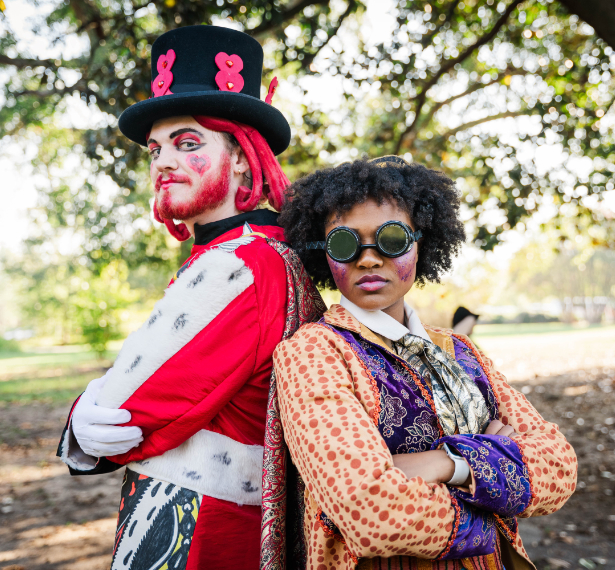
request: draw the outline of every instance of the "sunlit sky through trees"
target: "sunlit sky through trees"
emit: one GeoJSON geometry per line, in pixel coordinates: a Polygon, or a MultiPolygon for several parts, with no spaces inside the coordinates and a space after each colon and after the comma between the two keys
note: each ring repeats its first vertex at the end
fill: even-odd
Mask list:
{"type": "MultiPolygon", "coordinates": [[[[277,104],[287,113],[295,116],[295,125],[301,121],[301,104],[328,114],[334,123],[345,95],[350,91],[347,78],[332,69],[338,54],[342,53],[346,60],[356,60],[360,54],[355,21],[348,20],[327,47],[320,50],[310,68],[318,74],[282,82],[276,96],[277,104]]],[[[30,162],[38,150],[33,143],[26,144],[22,141],[5,140],[0,143],[0,168],[2,172],[4,205],[0,212],[0,246],[18,252],[21,243],[30,233],[27,211],[37,204],[37,185],[44,186],[50,182],[42,176],[33,174],[30,162]]],[[[52,2],[42,2],[36,7],[24,0],[15,0],[7,3],[5,15],[11,29],[33,57],[49,59],[59,57],[66,59],[78,56],[87,46],[87,38],[68,34],[63,41],[51,46],[49,37],[32,31],[34,22],[42,20],[56,5],[52,2]]],[[[522,162],[524,153],[536,162],[539,175],[561,168],[582,179],[593,171],[592,159],[585,157],[568,157],[561,144],[548,140],[539,147],[527,140],[517,154],[517,159],[522,162]]],[[[371,55],[378,45],[390,41],[398,25],[394,13],[395,3],[391,0],[369,0],[367,10],[360,20],[360,34],[364,43],[362,49],[371,55]]],[[[530,135],[540,129],[540,117],[522,115],[493,121],[475,127],[473,132],[484,133],[503,139],[522,133],[530,135]]],[[[530,231],[517,232],[514,228],[506,232],[503,245],[498,247],[498,257],[501,261],[513,254],[544,221],[554,215],[557,208],[546,200],[537,207],[527,227],[530,231]]],[[[87,106],[78,96],[68,98],[65,112],[59,122],[62,127],[90,128],[106,122],[107,118],[92,105],[87,106]]],[[[452,103],[439,116],[439,121],[449,129],[481,119],[483,115],[480,104],[466,110],[464,105],[452,103]]],[[[76,185],[87,174],[76,155],[65,160],[63,171],[55,171],[56,175],[69,179],[73,174],[76,185]]],[[[436,100],[444,100],[466,90],[469,79],[461,73],[444,85],[447,92],[436,93],[436,100]]],[[[320,151],[321,164],[335,163],[357,156],[356,148],[339,148],[334,152],[320,151]]],[[[495,226],[505,223],[501,213],[486,200],[480,215],[482,225],[495,226]]],[[[99,175],[95,181],[101,200],[109,199],[118,190],[111,180],[99,175]]],[[[498,90],[484,91],[492,107],[500,106],[505,112],[508,103],[498,90]]],[[[367,91],[364,84],[355,98],[373,99],[379,97],[380,81],[375,81],[367,91]]],[[[601,208],[615,213],[615,190],[604,192],[601,208]]],[[[70,252],[74,243],[69,239],[57,244],[65,254],[70,252]]],[[[70,70],[63,70],[63,80],[68,85],[75,81],[70,70]]],[[[291,25],[285,31],[290,40],[301,32],[291,25]]],[[[417,63],[417,67],[429,65],[429,50],[424,50],[424,63],[417,63]]],[[[0,68],[0,82],[6,81],[9,71],[0,68]]],[[[217,24],[239,27],[234,23],[218,19],[217,24]]],[[[489,57],[498,59],[498,50],[491,50],[489,57]]],[[[464,178],[458,178],[458,186],[464,191],[464,178]]],[[[598,199],[592,195],[583,197],[589,203],[598,199]]],[[[533,89],[527,82],[522,86],[528,93],[533,89]]],[[[468,210],[465,215],[469,220],[476,214],[468,210]]],[[[492,65],[506,67],[502,62],[494,61],[492,65]]],[[[513,77],[512,81],[519,80],[521,89],[522,77],[513,77]]],[[[472,259],[476,254],[466,253],[472,259]]]]}

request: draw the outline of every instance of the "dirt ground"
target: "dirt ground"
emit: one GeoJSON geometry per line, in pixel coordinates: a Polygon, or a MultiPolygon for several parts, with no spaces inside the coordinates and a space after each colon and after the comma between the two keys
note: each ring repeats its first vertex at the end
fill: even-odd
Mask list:
{"type": "MultiPolygon", "coordinates": [[[[0,570],[102,570],[108,568],[113,540],[122,473],[89,477],[69,477],[66,468],[55,456],[55,450],[68,408],[31,404],[6,407],[0,410],[0,570]]],[[[546,418],[559,424],[577,452],[580,465],[578,490],[560,512],[550,516],[522,521],[521,530],[527,548],[538,569],[615,569],[615,367],[585,369],[548,377],[538,377],[514,383],[515,388],[522,390],[546,418]]]]}

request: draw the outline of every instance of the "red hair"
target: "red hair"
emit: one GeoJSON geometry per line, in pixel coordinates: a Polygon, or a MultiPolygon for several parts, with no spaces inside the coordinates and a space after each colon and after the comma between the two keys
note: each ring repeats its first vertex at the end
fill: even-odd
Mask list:
{"type": "MultiPolygon", "coordinates": [[[[239,186],[235,200],[235,204],[238,210],[245,212],[254,210],[264,194],[272,207],[278,211],[282,208],[285,198],[285,190],[290,184],[267,142],[256,129],[244,124],[229,120],[203,116],[194,116],[195,120],[204,127],[212,131],[229,133],[234,136],[245,155],[248,161],[252,175],[252,189],[245,186],[239,186]]],[[[184,241],[191,237],[188,229],[184,223],[177,225],[171,220],[162,220],[154,203],[154,217],[159,223],[164,223],[170,233],[180,241],[184,241]]]]}

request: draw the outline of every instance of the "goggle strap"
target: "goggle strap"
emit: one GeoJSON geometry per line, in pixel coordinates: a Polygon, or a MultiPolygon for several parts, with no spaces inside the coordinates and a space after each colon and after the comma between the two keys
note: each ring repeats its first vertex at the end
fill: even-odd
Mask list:
{"type": "Polygon", "coordinates": [[[311,249],[325,249],[326,247],[326,242],[322,241],[317,241],[319,242],[307,242],[306,245],[306,249],[310,250],[311,249]]]}

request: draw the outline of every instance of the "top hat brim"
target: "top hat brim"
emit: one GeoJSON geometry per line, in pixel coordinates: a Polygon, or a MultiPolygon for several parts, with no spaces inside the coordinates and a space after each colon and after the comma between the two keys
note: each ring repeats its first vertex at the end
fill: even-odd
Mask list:
{"type": "Polygon", "coordinates": [[[201,115],[231,120],[254,127],[265,139],[275,155],[282,153],[289,146],[291,135],[290,126],[280,111],[271,105],[257,98],[239,93],[222,91],[218,92],[206,91],[195,91],[195,92],[171,94],[152,98],[139,102],[126,109],[119,118],[118,128],[126,137],[142,146],[146,146],[146,137],[155,121],[174,116],[190,116],[201,115]]]}

